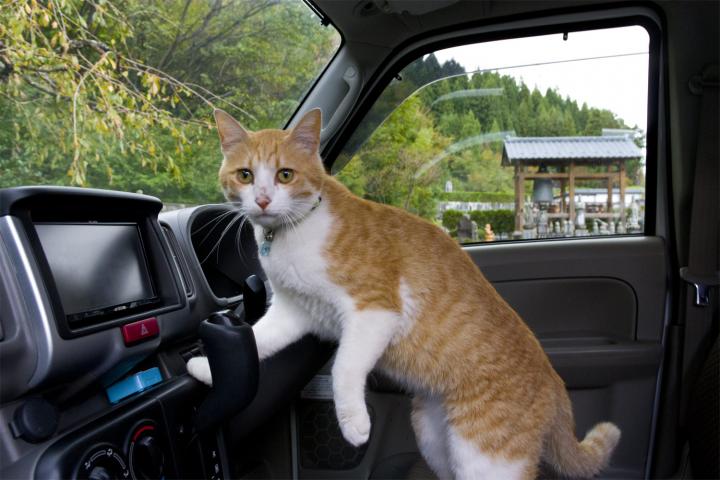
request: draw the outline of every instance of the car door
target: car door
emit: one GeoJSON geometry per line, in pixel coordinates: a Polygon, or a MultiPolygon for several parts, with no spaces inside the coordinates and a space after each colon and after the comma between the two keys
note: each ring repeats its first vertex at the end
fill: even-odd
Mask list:
{"type": "MultiPolygon", "coordinates": [[[[523,22],[428,37],[406,47],[389,60],[342,133],[326,148],[326,160],[340,180],[364,198],[399,206],[435,223],[455,238],[501,294],[534,331],[570,392],[579,439],[598,421],[613,421],[624,435],[603,478],[641,478],[650,474],[669,302],[669,251],[664,184],[664,159],[658,134],[659,106],[660,25],[652,12],[640,14],[591,14],[571,20],[550,17],[531,28],[523,22]]],[[[306,389],[295,408],[293,447],[300,478],[401,478],[422,472],[409,420],[409,401],[402,389],[376,374],[369,383],[368,402],[374,426],[369,444],[356,450],[342,441],[332,415],[326,368],[306,389]]]]}

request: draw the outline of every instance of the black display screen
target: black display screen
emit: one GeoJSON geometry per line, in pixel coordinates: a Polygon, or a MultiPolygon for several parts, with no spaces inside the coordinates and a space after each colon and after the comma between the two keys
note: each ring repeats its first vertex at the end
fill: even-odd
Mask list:
{"type": "Polygon", "coordinates": [[[35,227],[50,268],[66,316],[71,320],[121,311],[151,302],[155,296],[137,224],[83,224],[37,223],[35,227]]]}

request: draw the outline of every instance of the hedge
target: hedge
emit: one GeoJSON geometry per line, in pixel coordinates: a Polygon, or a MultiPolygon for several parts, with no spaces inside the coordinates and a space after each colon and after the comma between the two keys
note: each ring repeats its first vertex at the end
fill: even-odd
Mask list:
{"type": "Polygon", "coordinates": [[[440,192],[437,198],[441,201],[472,202],[505,203],[514,202],[514,194],[511,192],[479,192],[457,191],[452,192],[440,192]]]}
{"type": "MultiPolygon", "coordinates": [[[[482,231],[488,222],[492,227],[492,230],[496,233],[511,233],[514,231],[515,217],[513,210],[488,210],[484,211],[473,211],[469,212],[470,217],[478,226],[480,236],[482,236],[482,231]]],[[[444,227],[447,228],[452,236],[456,236],[458,222],[464,213],[456,210],[448,210],[443,213],[442,223],[444,227]]]]}

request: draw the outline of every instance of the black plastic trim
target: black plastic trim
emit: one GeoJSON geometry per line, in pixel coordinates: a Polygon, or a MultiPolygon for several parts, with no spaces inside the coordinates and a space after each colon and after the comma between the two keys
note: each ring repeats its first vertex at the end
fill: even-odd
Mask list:
{"type": "Polygon", "coordinates": [[[68,339],[107,329],[140,319],[183,308],[186,303],[186,298],[171,262],[169,248],[157,219],[162,203],[157,198],[131,193],[70,187],[21,187],[0,190],[0,215],[10,215],[19,219],[23,226],[48,294],[60,338],[68,339]],[[99,223],[128,222],[137,224],[147,259],[149,274],[159,301],[146,308],[141,308],[121,314],[109,316],[95,323],[78,327],[71,324],[65,313],[47,260],[35,229],[35,223],[50,222],[76,223],[94,221],[99,223]]]}
{"type": "Polygon", "coordinates": [[[320,80],[325,74],[329,68],[334,62],[345,45],[346,41],[343,33],[334,23],[331,18],[324,13],[315,3],[310,0],[303,0],[303,2],[307,4],[308,8],[317,14],[320,13],[321,24],[325,27],[332,26],[340,36],[341,41],[333,55],[328,61],[322,71],[317,75],[312,83],[307,89],[302,97],[299,101],[297,106],[284,124],[283,129],[288,129],[293,120],[304,105],[307,99],[315,89],[320,80]]]}
{"type": "Polygon", "coordinates": [[[195,290],[194,283],[190,274],[188,264],[173,230],[166,222],[160,222],[162,229],[169,244],[171,250],[174,254],[173,257],[176,261],[180,276],[184,283],[185,288],[185,292],[188,298],[195,296],[195,290]]]}

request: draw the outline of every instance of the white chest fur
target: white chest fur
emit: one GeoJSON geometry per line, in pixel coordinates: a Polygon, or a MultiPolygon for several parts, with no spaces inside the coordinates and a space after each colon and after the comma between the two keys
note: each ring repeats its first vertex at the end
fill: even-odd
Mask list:
{"type": "MultiPolygon", "coordinates": [[[[345,313],[352,310],[354,304],[346,291],[329,280],[328,265],[325,250],[333,228],[333,219],[326,204],[321,204],[318,208],[296,225],[292,227],[284,227],[274,233],[268,255],[259,257],[263,268],[271,283],[276,295],[282,295],[298,307],[304,309],[311,317],[317,334],[326,338],[338,339],[342,329],[342,319],[345,313]]],[[[259,247],[265,241],[262,227],[254,226],[255,237],[259,247]]]]}

